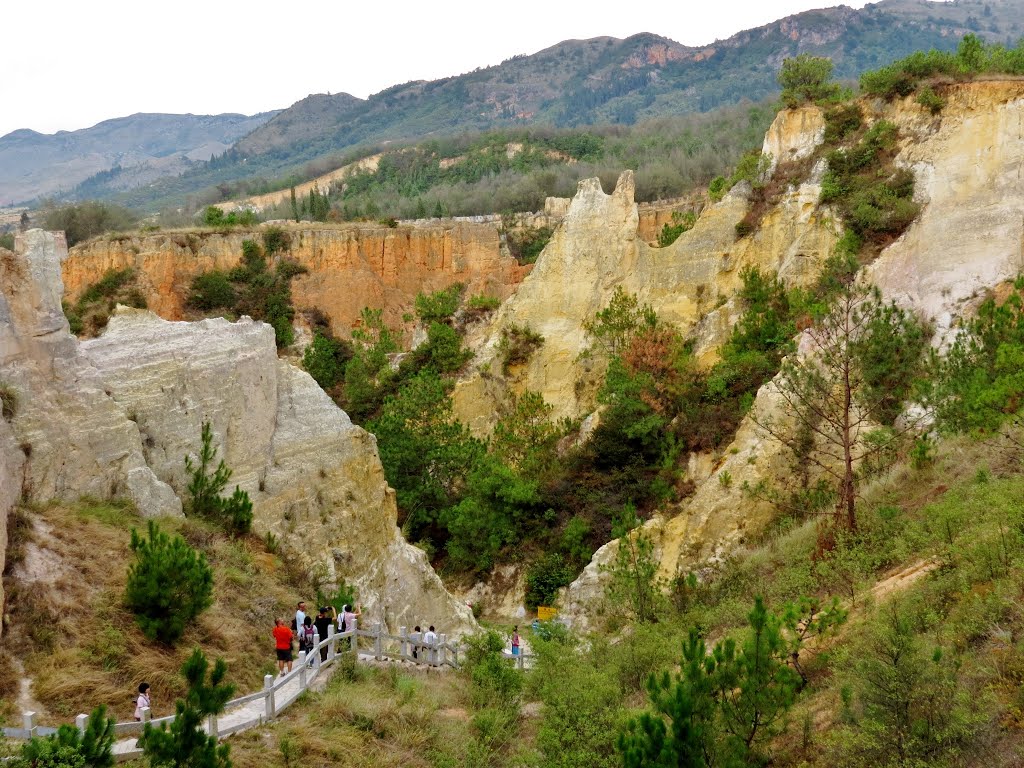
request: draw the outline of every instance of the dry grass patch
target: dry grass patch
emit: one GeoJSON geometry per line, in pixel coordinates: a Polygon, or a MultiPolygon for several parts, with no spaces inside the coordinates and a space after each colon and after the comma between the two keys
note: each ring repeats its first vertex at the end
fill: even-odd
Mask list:
{"type": "Polygon", "coordinates": [[[282,564],[268,554],[258,538],[230,539],[201,520],[165,519],[159,524],[172,533],[180,533],[207,556],[215,575],[214,604],[187,631],[176,647],[170,648],[145,638],[122,603],[128,567],[134,558],[130,548],[130,530],[143,522],[129,505],[84,501],[26,510],[33,527],[21,561],[4,579],[10,595],[10,648],[33,674],[33,694],[51,710],[40,719],[46,724],[65,721],[105,703],[118,720],[131,719],[138,682],[145,680],[153,686],[154,713],[160,715],[173,712],[175,698],[185,693],[179,669],[193,648],[199,646],[211,657],[224,657],[239,695],[259,689],[264,674],[274,669],[270,630],[274,615],[286,616],[295,600],[295,592],[281,582],[282,564]]]}
{"type": "Polygon", "coordinates": [[[281,719],[267,729],[245,733],[232,740],[231,759],[236,768],[254,768],[335,765],[342,762],[367,766],[422,767],[460,764],[472,738],[471,725],[466,719],[445,717],[440,713],[467,707],[464,677],[454,674],[441,674],[412,669],[372,669],[360,666],[353,670],[339,669],[322,692],[312,693],[284,713],[281,719]]]}

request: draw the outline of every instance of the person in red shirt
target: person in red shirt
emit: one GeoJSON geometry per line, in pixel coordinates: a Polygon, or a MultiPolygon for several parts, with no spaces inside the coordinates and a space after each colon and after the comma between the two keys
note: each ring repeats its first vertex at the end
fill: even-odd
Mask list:
{"type": "Polygon", "coordinates": [[[279,673],[285,675],[285,665],[287,665],[287,672],[291,672],[293,663],[292,652],[292,646],[293,632],[284,623],[282,619],[279,618],[275,620],[275,626],[273,630],[279,673]]]}

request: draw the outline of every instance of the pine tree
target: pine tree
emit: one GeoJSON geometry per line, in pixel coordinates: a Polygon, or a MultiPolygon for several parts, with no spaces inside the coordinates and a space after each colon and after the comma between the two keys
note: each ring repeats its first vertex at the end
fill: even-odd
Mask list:
{"type": "MultiPolygon", "coordinates": [[[[828,313],[806,331],[808,352],[783,364],[777,387],[786,409],[782,419],[767,418],[754,409],[750,418],[797,455],[802,454],[839,485],[834,517],[837,526],[853,531],[857,528],[855,509],[859,464],[892,447],[897,439],[917,426],[912,420],[882,436],[882,440],[864,440],[868,433],[898,413],[920,366],[926,337],[917,321],[892,305],[883,305],[876,288],[851,281],[838,286],[828,313]],[[813,436],[812,449],[807,451],[808,434],[813,436]]],[[[832,536],[831,530],[822,540],[827,545],[832,536]]]]}
{"type": "Polygon", "coordinates": [[[139,742],[150,765],[157,768],[230,768],[229,744],[217,745],[217,738],[204,732],[203,725],[208,716],[222,713],[234,690],[234,686],[224,682],[228,667],[223,659],[217,660],[207,682],[208,661],[200,649],[196,648],[181,670],[189,686],[185,699],[176,701],[176,715],[169,727],[162,723],[159,729],[147,723],[139,742]]]}
{"type": "Polygon", "coordinates": [[[13,764],[30,766],[38,768],[111,768],[114,764],[113,752],[114,730],[114,720],[106,718],[106,707],[100,706],[93,710],[88,719],[85,731],[81,733],[74,726],[62,725],[54,735],[43,738],[33,738],[24,744],[21,751],[21,761],[13,764]]]}
{"type": "Polygon", "coordinates": [[[172,645],[181,637],[188,623],[212,604],[213,574],[203,555],[197,553],[178,535],[172,539],[158,527],[154,521],[148,521],[148,538],[141,537],[136,530],[132,530],[131,547],[136,556],[136,561],[129,569],[125,594],[125,604],[136,616],[136,620],[146,637],[172,645]]]}
{"type": "Polygon", "coordinates": [[[296,222],[300,222],[300,216],[297,198],[295,188],[293,185],[290,190],[290,198],[292,213],[294,218],[296,222]]]}
{"type": "Polygon", "coordinates": [[[211,474],[210,468],[216,457],[217,450],[213,445],[211,424],[204,421],[201,432],[201,446],[198,465],[194,464],[189,456],[185,457],[186,470],[192,475],[188,488],[190,499],[188,506],[188,513],[219,521],[231,532],[237,535],[249,532],[252,522],[252,504],[247,492],[243,491],[237,485],[232,496],[225,499],[221,495],[233,473],[221,459],[211,474]]]}
{"type": "Polygon", "coordinates": [[[667,671],[659,678],[652,675],[648,683],[648,692],[653,710],[630,721],[617,742],[625,768],[712,768],[763,764],[763,747],[779,733],[800,683],[800,678],[786,663],[789,646],[781,631],[782,620],[767,610],[759,596],[748,618],[752,631],[741,644],[729,636],[719,642],[710,655],[696,630],[692,628],[684,645],[681,669],[673,680],[667,671]]]}

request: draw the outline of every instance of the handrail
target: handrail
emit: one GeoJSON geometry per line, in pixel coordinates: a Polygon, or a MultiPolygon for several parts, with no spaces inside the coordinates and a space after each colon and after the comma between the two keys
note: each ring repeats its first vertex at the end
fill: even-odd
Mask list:
{"type": "MultiPolygon", "coordinates": [[[[298,661],[292,671],[281,676],[265,675],[263,689],[229,700],[220,715],[209,718],[205,729],[219,739],[262,724],[273,719],[300,696],[319,676],[320,671],[330,666],[347,653],[354,653],[358,662],[360,656],[359,637],[373,639],[373,648],[362,655],[369,660],[411,662],[420,666],[460,668],[459,657],[462,648],[456,643],[448,642],[445,635],[440,635],[437,642],[425,643],[420,639],[414,642],[402,626],[396,636],[383,631],[379,622],[370,630],[361,629],[354,620],[353,625],[344,632],[337,632],[333,624],[329,628],[327,637],[322,639],[315,632],[313,648],[308,652],[300,651],[298,661]],[[249,707],[249,716],[220,728],[219,720],[237,719],[249,707]],[[286,693],[284,689],[296,681],[298,685],[286,693]],[[321,649],[327,649],[326,658],[321,660],[321,649]],[[257,701],[263,701],[263,707],[251,707],[257,701]],[[399,645],[396,653],[394,643],[399,645]]],[[[23,739],[50,735],[57,732],[55,727],[35,725],[36,712],[24,712],[22,728],[2,728],[2,735],[8,738],[23,739]]],[[[132,736],[142,731],[146,725],[158,725],[173,722],[175,714],[152,719],[146,707],[142,720],[114,723],[114,734],[120,736],[132,736]]],[[[142,754],[134,738],[115,743],[115,757],[119,762],[136,758],[142,754]]],[[[502,654],[516,660],[518,669],[525,670],[525,659],[533,656],[502,654]]],[[[84,733],[89,716],[80,713],[75,722],[77,728],[84,733]]]]}

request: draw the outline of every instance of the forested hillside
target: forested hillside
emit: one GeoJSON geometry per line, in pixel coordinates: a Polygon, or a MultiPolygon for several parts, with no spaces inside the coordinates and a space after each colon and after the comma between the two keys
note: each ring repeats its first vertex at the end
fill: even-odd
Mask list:
{"type": "Polygon", "coordinates": [[[518,56],[496,65],[436,81],[399,84],[361,101],[345,95],[308,97],[283,112],[208,165],[120,197],[112,180],[86,186],[89,196],[114,197],[131,206],[151,209],[184,203],[186,196],[209,190],[194,206],[224,198],[213,189],[217,184],[262,176],[266,180],[297,174],[299,182],[316,174],[302,171],[303,164],[350,147],[433,135],[537,125],[557,127],[634,123],[656,117],[701,112],[747,100],[759,101],[778,92],[775,76],[782,59],[802,52],[832,57],[839,78],[851,78],[919,49],[952,50],[964,33],[974,32],[993,42],[1014,42],[1024,31],[1021,1],[933,3],[913,0],[890,0],[858,10],[843,7],[805,12],[695,49],[647,32],[624,40],[608,38],[564,42],[535,54],[518,56]]]}

